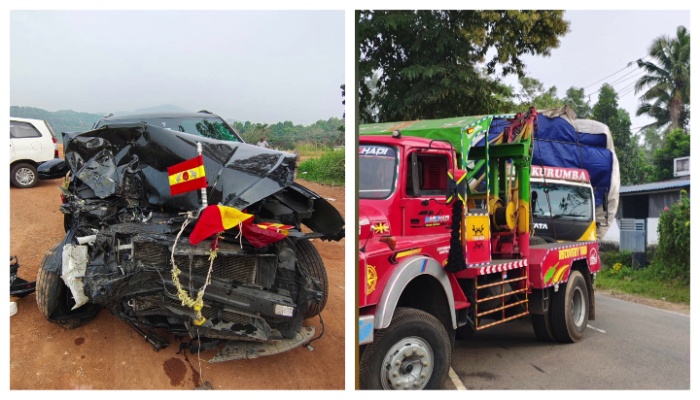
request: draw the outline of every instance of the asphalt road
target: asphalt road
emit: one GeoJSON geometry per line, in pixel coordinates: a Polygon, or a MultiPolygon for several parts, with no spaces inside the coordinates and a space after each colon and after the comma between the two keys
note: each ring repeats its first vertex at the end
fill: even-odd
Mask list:
{"type": "Polygon", "coordinates": [[[656,389],[665,390],[690,390],[690,317],[684,314],[653,308],[596,293],[596,321],[590,321],[582,341],[574,344],[548,344],[537,341],[528,318],[508,323],[479,332],[467,340],[458,341],[453,352],[451,378],[445,382],[444,389],[529,390],[611,390],[615,389],[632,390],[656,389]]]}

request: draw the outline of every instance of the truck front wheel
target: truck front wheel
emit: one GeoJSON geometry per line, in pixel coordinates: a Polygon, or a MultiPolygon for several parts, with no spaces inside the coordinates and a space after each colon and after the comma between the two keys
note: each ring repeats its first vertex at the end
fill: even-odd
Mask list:
{"type": "Polygon", "coordinates": [[[451,360],[451,341],[443,325],[437,318],[423,311],[409,308],[396,308],[391,324],[388,328],[375,332],[374,342],[366,346],[360,361],[360,388],[365,389],[404,390],[439,389],[449,369],[451,360]]]}
{"type": "Polygon", "coordinates": [[[560,288],[554,296],[551,306],[552,327],[554,335],[559,342],[569,342],[571,343],[579,341],[582,337],[587,325],[589,314],[589,300],[587,287],[585,279],[580,271],[572,270],[565,288],[560,288]]]}

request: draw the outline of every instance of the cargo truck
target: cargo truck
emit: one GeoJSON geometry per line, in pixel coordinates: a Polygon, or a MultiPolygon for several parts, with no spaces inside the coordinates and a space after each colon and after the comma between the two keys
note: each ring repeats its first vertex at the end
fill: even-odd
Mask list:
{"type": "Polygon", "coordinates": [[[542,207],[547,197],[554,198],[557,192],[551,185],[556,181],[585,188],[590,195],[587,205],[572,196],[558,196],[558,205],[577,216],[584,208],[592,219],[596,194],[586,179],[591,179],[587,170],[564,167],[552,168],[532,164],[542,119],[534,108],[518,115],[469,117],[361,125],[359,142],[359,182],[358,327],[360,389],[438,389],[449,369],[454,340],[491,327],[529,315],[537,339],[556,342],[576,342],[582,339],[589,319],[595,319],[594,280],[600,266],[595,220],[584,231],[590,232],[570,240],[549,236],[539,236],[533,217],[540,213],[554,221],[556,215],[542,207]],[[532,174],[544,185],[533,184],[532,174]]]}

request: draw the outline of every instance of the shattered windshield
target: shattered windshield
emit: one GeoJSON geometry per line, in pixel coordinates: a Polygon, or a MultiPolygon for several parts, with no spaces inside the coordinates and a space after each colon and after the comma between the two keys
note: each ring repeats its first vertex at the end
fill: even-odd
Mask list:
{"type": "Polygon", "coordinates": [[[383,199],[388,197],[393,192],[395,185],[397,165],[396,156],[396,151],[391,147],[379,145],[361,145],[359,147],[359,197],[363,199],[383,199]]]}

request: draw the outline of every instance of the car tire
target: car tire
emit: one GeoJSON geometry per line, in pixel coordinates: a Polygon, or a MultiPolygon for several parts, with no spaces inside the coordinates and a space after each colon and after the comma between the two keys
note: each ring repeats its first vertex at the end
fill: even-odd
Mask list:
{"type": "Polygon", "coordinates": [[[323,296],[321,300],[311,302],[308,308],[304,313],[304,320],[313,317],[321,313],[325,307],[327,303],[329,295],[329,286],[327,272],[325,266],[321,257],[314,245],[307,239],[301,239],[296,242],[297,252],[297,260],[309,274],[313,279],[317,280],[320,284],[323,292],[323,296]]]}
{"type": "Polygon", "coordinates": [[[37,169],[32,164],[26,163],[19,163],[11,166],[11,173],[10,178],[11,182],[15,187],[22,188],[28,188],[36,186],[38,182],[38,178],[37,169]]]}
{"type": "Polygon", "coordinates": [[[100,305],[88,303],[72,311],[75,303],[69,289],[62,280],[59,273],[61,269],[57,263],[61,263],[64,243],[63,241],[55,245],[46,253],[38,273],[36,285],[36,299],[39,310],[47,320],[66,329],[74,329],[86,323],[95,317],[101,309],[100,305]]]}

